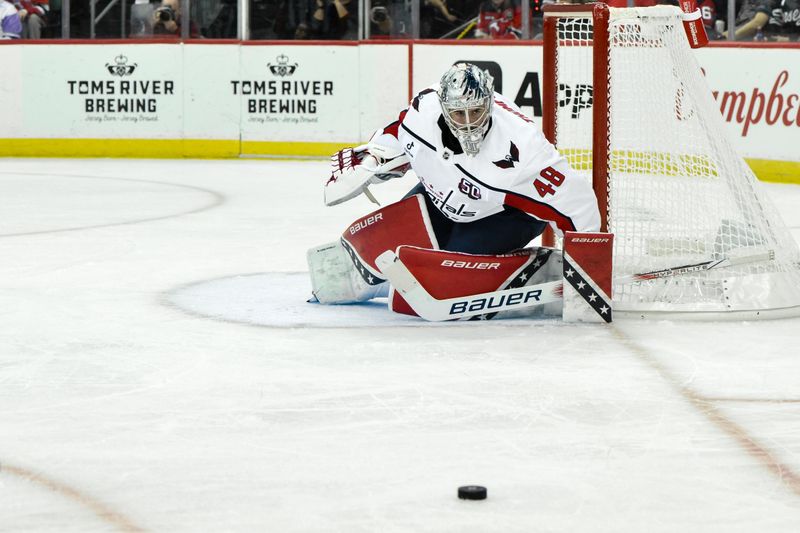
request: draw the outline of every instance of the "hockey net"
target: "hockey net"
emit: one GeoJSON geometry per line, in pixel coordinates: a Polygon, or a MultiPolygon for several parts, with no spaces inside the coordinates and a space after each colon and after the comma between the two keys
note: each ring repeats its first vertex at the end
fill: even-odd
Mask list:
{"type": "Polygon", "coordinates": [[[601,4],[547,6],[545,10],[544,132],[576,170],[593,180],[606,230],[615,233],[614,264],[615,277],[663,269],[713,259],[758,256],[773,250],[775,259],[613,287],[615,316],[630,314],[699,318],[785,316],[800,313],[800,276],[798,247],[745,161],[738,155],[727,138],[722,119],[684,32],[680,9],[670,6],[614,9],[601,4]]]}

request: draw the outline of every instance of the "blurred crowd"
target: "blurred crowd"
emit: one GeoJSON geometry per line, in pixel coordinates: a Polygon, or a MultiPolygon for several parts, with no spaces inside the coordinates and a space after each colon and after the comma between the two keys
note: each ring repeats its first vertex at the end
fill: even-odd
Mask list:
{"type": "MultiPolygon", "coordinates": [[[[186,4],[179,0],[9,0],[0,0],[0,39],[97,38],[182,38],[237,39],[245,27],[249,39],[312,39],[316,40],[395,39],[501,39],[542,38],[542,7],[549,2],[575,3],[576,0],[249,0],[246,25],[239,21],[238,0],[191,0],[188,16],[181,11],[186,4]],[[528,2],[528,23],[524,23],[523,2],[528,2]],[[366,20],[358,20],[360,11],[366,20]]],[[[800,41],[800,0],[736,0],[735,25],[735,40],[800,41]]],[[[709,36],[712,40],[727,38],[728,0],[696,0],[709,36]]],[[[677,4],[677,0],[634,0],[633,5],[677,4]]],[[[613,7],[629,6],[628,0],[606,0],[613,7]]]]}
{"type": "Polygon", "coordinates": [[[49,0],[0,0],[0,39],[42,39],[50,9],[49,0]]]}

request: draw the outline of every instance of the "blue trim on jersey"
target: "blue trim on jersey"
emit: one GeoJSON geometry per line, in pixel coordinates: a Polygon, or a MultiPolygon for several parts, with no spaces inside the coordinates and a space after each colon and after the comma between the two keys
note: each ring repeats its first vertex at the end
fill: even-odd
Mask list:
{"type": "Polygon", "coordinates": [[[437,151],[436,147],[426,141],[412,131],[403,123],[401,123],[401,127],[406,131],[412,136],[418,140],[426,146],[435,152],[437,152],[437,151]]]}

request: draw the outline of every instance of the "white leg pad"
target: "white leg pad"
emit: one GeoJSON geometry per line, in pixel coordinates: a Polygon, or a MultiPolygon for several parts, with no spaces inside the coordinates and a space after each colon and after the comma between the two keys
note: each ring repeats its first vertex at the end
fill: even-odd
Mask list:
{"type": "Polygon", "coordinates": [[[314,296],[323,304],[342,304],[366,301],[379,296],[385,296],[388,292],[388,283],[373,285],[368,284],[357,271],[350,257],[340,242],[336,241],[312,248],[307,252],[307,258],[314,296]]]}

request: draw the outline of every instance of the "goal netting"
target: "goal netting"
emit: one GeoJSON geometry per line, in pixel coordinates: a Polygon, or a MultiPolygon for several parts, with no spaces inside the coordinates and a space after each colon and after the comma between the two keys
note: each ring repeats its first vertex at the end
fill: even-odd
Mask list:
{"type": "Polygon", "coordinates": [[[593,180],[608,231],[615,233],[614,263],[615,277],[723,258],[745,258],[773,251],[775,259],[613,287],[614,314],[659,315],[675,312],[678,318],[779,316],[800,313],[800,276],[798,247],[745,161],[737,154],[726,134],[722,119],[684,32],[680,9],[670,6],[616,9],[600,4],[547,6],[545,14],[544,130],[550,139],[575,168],[593,180]]]}

